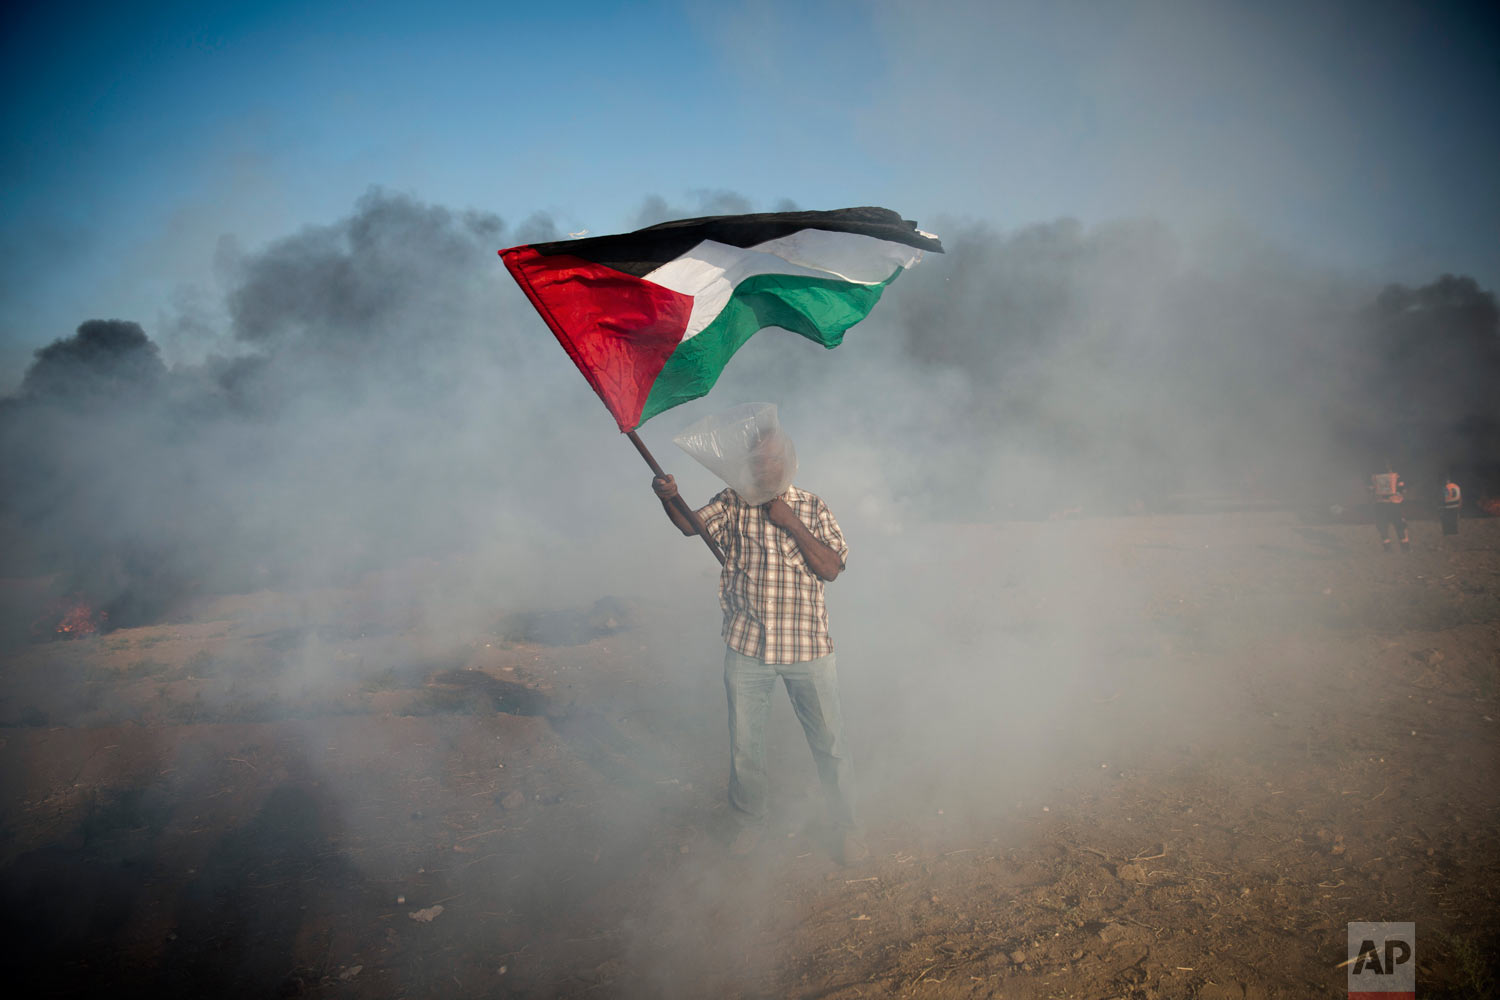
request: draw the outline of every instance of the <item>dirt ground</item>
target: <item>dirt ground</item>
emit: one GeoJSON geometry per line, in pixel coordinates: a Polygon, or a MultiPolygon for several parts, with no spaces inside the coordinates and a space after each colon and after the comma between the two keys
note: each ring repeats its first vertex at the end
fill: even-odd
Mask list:
{"type": "Polygon", "coordinates": [[[1253,512],[919,528],[871,541],[829,595],[872,859],[847,868],[833,861],[807,753],[785,701],[778,703],[771,761],[777,806],[761,848],[745,858],[728,853],[725,737],[711,573],[684,582],[702,601],[586,594],[580,607],[508,615],[466,632],[372,609],[367,592],[265,593],[200,600],[170,623],[12,647],[0,678],[0,867],[6,980],[27,995],[426,997],[1299,998],[1344,996],[1347,922],[1415,921],[1420,997],[1500,997],[1500,520],[1465,521],[1457,540],[1418,522],[1413,553],[1381,553],[1369,525],[1305,525],[1287,513],[1253,512]]]}

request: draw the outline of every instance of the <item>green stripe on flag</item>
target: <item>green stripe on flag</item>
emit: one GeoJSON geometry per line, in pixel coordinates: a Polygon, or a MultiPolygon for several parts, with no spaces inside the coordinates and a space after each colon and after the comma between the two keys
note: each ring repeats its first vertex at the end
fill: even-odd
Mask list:
{"type": "Polygon", "coordinates": [[[878,302],[884,289],[902,273],[899,266],[886,281],[875,284],[859,284],[833,279],[774,274],[755,275],[739,284],[718,316],[700,332],[679,345],[656,378],[638,421],[642,423],[659,413],[708,393],[733,355],[760,329],[772,326],[785,328],[830,349],[840,345],[846,330],[863,320],[878,302]]]}

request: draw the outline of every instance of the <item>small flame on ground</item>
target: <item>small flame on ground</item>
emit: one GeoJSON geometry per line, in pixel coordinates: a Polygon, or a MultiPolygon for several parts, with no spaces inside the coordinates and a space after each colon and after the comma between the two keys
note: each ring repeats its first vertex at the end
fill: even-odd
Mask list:
{"type": "Polygon", "coordinates": [[[55,626],[55,631],[59,636],[78,637],[97,633],[107,619],[107,612],[97,612],[85,601],[80,598],[73,598],[65,602],[62,616],[55,626]]]}

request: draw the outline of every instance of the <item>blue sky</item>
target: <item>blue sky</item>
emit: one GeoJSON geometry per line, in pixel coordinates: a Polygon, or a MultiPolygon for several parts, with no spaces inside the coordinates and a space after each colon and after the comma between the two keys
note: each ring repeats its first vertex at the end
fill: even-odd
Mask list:
{"type": "Polygon", "coordinates": [[[733,190],[761,209],[788,198],[809,209],[883,203],[931,226],[941,217],[984,219],[1004,228],[1073,215],[1087,224],[1151,214],[1187,233],[1223,225],[1247,227],[1321,265],[1378,281],[1424,282],[1445,271],[1472,274],[1492,290],[1500,284],[1500,33],[1493,7],[1379,2],[970,3],[806,0],[802,2],[489,4],[57,4],[7,16],[0,61],[6,80],[0,182],[0,389],[13,386],[32,351],[92,317],[137,319],[150,333],[186,300],[215,300],[214,253],[225,235],[249,250],[306,224],[335,221],[373,184],[451,207],[493,211],[514,225],[541,211],[569,229],[626,229],[648,194],[691,205],[696,191],[733,190]]]}

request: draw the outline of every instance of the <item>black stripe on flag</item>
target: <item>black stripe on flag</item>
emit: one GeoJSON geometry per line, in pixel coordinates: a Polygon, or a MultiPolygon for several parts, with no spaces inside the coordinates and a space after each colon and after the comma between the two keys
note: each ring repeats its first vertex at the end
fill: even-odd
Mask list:
{"type": "Polygon", "coordinates": [[[639,277],[684,254],[705,240],[746,248],[808,228],[860,234],[937,253],[944,252],[939,239],[918,232],[915,223],[886,208],[858,207],[839,210],[728,215],[671,221],[626,234],[534,244],[533,249],[545,256],[568,254],[639,277]]]}

